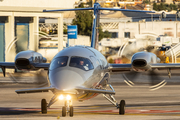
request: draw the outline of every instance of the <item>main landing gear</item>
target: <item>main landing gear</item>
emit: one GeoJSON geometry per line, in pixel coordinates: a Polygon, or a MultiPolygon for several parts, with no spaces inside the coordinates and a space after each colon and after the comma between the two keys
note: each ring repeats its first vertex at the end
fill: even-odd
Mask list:
{"type": "MultiPolygon", "coordinates": [[[[110,102],[118,109],[119,109],[119,115],[124,115],[125,113],[125,100],[121,100],[120,103],[121,104],[118,104],[113,95],[109,94],[109,97],[104,94],[103,93],[103,97],[104,97],[110,102]]],[[[113,87],[110,85],[108,86],[114,91],[113,87]]]]}
{"type": "Polygon", "coordinates": [[[121,100],[119,106],[119,115],[124,115],[125,113],[125,100],[121,100]]]}
{"type": "Polygon", "coordinates": [[[46,99],[42,99],[41,102],[41,110],[42,114],[46,114],[47,112],[47,104],[46,99]]]}

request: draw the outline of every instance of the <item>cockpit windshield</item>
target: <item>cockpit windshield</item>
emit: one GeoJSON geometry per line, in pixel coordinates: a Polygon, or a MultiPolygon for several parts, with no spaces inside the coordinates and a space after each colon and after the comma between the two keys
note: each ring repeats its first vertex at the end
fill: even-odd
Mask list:
{"type": "Polygon", "coordinates": [[[74,67],[82,69],[86,71],[94,69],[94,68],[90,60],[86,58],[74,56],[72,57],[71,58],[69,66],[72,67],[74,67]]]}
{"type": "Polygon", "coordinates": [[[61,56],[63,57],[59,57],[55,59],[51,62],[49,70],[50,69],[51,70],[55,69],[59,67],[65,67],[67,65],[68,57],[66,56],[61,56]]]}

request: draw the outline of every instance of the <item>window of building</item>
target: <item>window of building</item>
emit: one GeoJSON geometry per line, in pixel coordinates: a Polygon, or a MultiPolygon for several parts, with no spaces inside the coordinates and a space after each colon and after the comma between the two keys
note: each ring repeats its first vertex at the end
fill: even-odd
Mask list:
{"type": "Polygon", "coordinates": [[[125,32],[124,35],[125,38],[130,38],[130,32],[125,32]]]}

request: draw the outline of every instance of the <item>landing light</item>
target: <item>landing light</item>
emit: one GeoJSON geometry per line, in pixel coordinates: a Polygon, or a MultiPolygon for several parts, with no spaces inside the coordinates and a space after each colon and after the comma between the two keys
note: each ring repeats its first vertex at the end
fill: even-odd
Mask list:
{"type": "Polygon", "coordinates": [[[69,96],[68,94],[66,97],[67,100],[70,100],[71,98],[70,94],[69,96]]]}
{"type": "Polygon", "coordinates": [[[67,100],[71,100],[71,96],[69,95],[66,96],[66,97],[62,95],[61,94],[58,98],[60,99],[58,100],[63,100],[65,98],[67,100]]]}
{"type": "Polygon", "coordinates": [[[64,98],[63,94],[62,96],[61,94],[59,97],[60,100],[63,100],[64,98]]]}

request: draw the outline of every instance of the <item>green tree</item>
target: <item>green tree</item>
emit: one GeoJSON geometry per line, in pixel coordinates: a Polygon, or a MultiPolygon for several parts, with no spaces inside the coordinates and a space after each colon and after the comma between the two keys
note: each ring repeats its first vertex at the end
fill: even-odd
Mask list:
{"type": "MultiPolygon", "coordinates": [[[[63,29],[63,34],[67,34],[67,28],[65,27],[63,29]]],[[[67,26],[65,23],[64,22],[64,26],[67,26]]]]}
{"type": "MultiPolygon", "coordinates": [[[[86,10],[82,11],[75,11],[76,14],[75,17],[72,22],[72,25],[77,25],[78,27],[78,34],[82,35],[86,35],[91,37],[92,28],[93,18],[93,12],[91,11],[86,10]]],[[[99,27],[99,40],[100,40],[105,37],[111,37],[111,34],[107,31],[103,32],[101,27],[99,27]]],[[[84,5],[82,4],[78,7],[80,8],[84,8],[84,5]]]]}
{"type": "Polygon", "coordinates": [[[154,3],[153,6],[153,10],[157,11],[158,9],[158,7],[156,3],[154,3]]]}
{"type": "Polygon", "coordinates": [[[89,7],[92,7],[93,2],[91,1],[90,1],[86,3],[88,4],[86,5],[89,5],[89,7]]]}
{"type": "Polygon", "coordinates": [[[172,11],[173,8],[173,4],[170,4],[169,6],[172,11]]]}
{"type": "Polygon", "coordinates": [[[78,27],[78,34],[82,35],[86,35],[91,36],[92,26],[92,22],[93,20],[92,15],[92,11],[76,11],[76,13],[75,11],[76,15],[72,22],[72,25],[77,25],[78,27]]]}
{"type": "Polygon", "coordinates": [[[179,2],[177,6],[178,8],[179,10],[180,8],[180,4],[179,2]]]}
{"type": "Polygon", "coordinates": [[[146,4],[150,4],[150,1],[148,0],[144,0],[143,3],[146,4]]]}
{"type": "Polygon", "coordinates": [[[164,3],[160,3],[159,7],[159,11],[164,10],[165,10],[165,6],[164,3]]]}
{"type": "Polygon", "coordinates": [[[173,4],[173,10],[177,10],[177,8],[178,8],[176,4],[173,4]]]}

